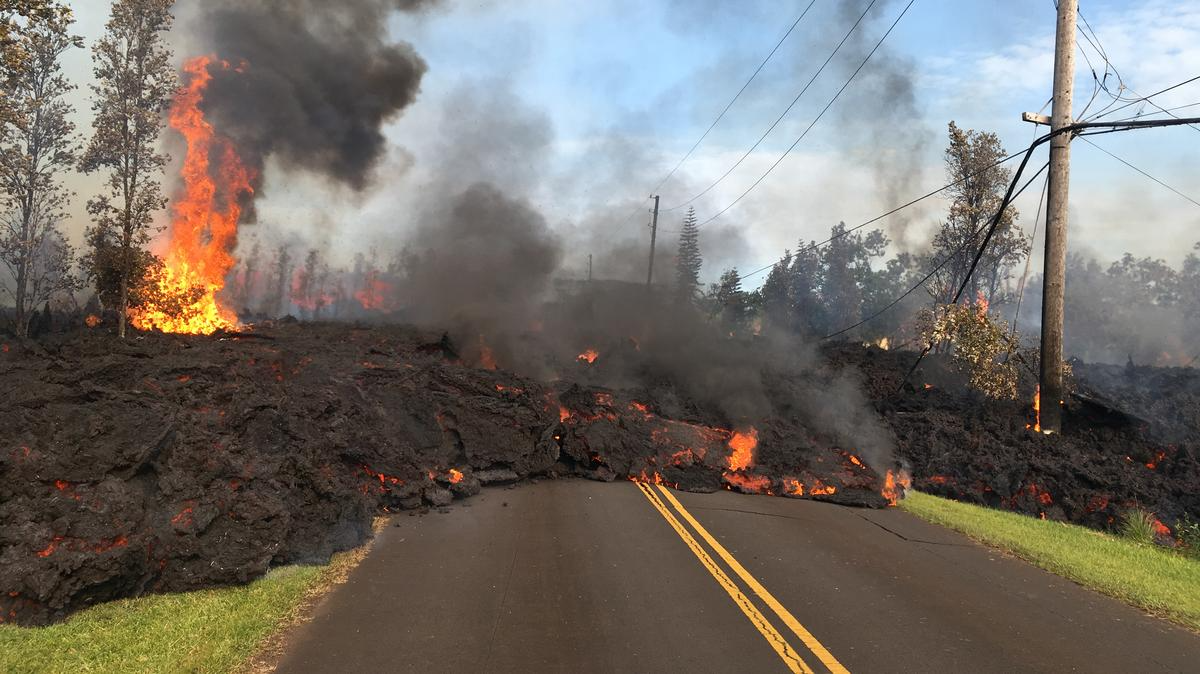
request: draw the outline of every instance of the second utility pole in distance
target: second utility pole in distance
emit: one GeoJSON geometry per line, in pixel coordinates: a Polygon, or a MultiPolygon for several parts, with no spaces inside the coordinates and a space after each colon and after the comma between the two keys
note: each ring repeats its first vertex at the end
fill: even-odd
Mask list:
{"type": "Polygon", "coordinates": [[[656,241],[658,216],[659,212],[660,196],[654,196],[654,206],[651,224],[651,241],[647,280],[647,288],[649,289],[652,283],[656,241]]]}

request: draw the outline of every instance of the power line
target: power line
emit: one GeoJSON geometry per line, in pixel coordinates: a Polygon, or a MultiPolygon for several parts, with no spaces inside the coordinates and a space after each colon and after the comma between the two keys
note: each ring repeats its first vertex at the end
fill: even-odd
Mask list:
{"type": "Polygon", "coordinates": [[[714,221],[742,200],[773,172],[806,136],[838,99],[862,70],[913,5],[916,0],[910,0],[904,9],[852,74],[811,123],[773,165],[736,199],[711,217],[698,224],[703,226],[714,221]]]}
{"type": "MultiPolygon", "coordinates": [[[[864,228],[933,196],[993,169],[1023,154],[1023,151],[1005,157],[982,169],[958,180],[929,192],[891,210],[866,221],[829,238],[819,243],[813,243],[796,251],[799,254],[825,245],[837,239],[864,228]]],[[[741,277],[743,279],[749,278],[776,267],[780,263],[776,262],[757,269],[741,277]]]]}
{"type": "Polygon", "coordinates": [[[671,212],[689,205],[709,192],[722,182],[745,161],[782,121],[786,117],[833,59],[860,24],[878,0],[871,0],[870,3],[823,63],[785,109],[760,137],[723,175],[700,192],[689,199],[679,204],[662,210],[664,212],[671,212]]]}
{"type": "MultiPolygon", "coordinates": [[[[844,231],[821,242],[811,244],[795,251],[799,253],[821,247],[837,239],[859,230],[953,187],[1022,155],[1026,154],[1027,150],[1022,151],[1009,155],[978,171],[961,179],[931,191],[891,210],[844,231]]],[[[1071,132],[1078,136],[1093,135],[1143,128],[1161,126],[1174,126],[1183,124],[1200,122],[1200,118],[1172,120],[1146,120],[1139,122],[1138,126],[1125,128],[1128,121],[1097,123],[1080,123],[1060,129],[1059,133],[1071,132]],[[1085,130],[1095,128],[1104,128],[1109,130],[1086,133],[1085,130]]],[[[774,262],[741,276],[742,279],[750,278],[776,267],[780,263],[774,262]]],[[[1031,149],[1047,142],[1055,134],[1047,134],[1031,142],[1031,149]]]]}
{"type": "Polygon", "coordinates": [[[688,151],[670,171],[650,192],[655,194],[678,170],[693,154],[746,90],[776,53],[813,6],[816,0],[811,0],[808,5],[795,20],[766,57],[758,66],[746,82],[688,151]]]}
{"type": "Polygon", "coordinates": [[[1150,102],[1157,107],[1159,107],[1151,101],[1152,98],[1199,80],[1200,80],[1200,75],[1198,75],[1178,83],[1165,88],[1146,96],[1142,96],[1114,109],[1095,114],[1090,118],[1084,121],[1092,122],[1101,118],[1115,113],[1139,103],[1146,102],[1150,102]]]}
{"type": "Polygon", "coordinates": [[[1013,201],[1049,167],[1048,161],[1020,190],[1013,194],[1012,189],[1020,178],[1020,171],[1014,177],[1009,190],[996,215],[974,232],[973,236],[965,239],[956,249],[942,259],[939,264],[917,283],[889,304],[870,316],[850,326],[822,338],[831,339],[847,333],[878,318],[923,286],[964,250],[968,244],[987,229],[988,234],[973,262],[953,302],[958,302],[986,247],[1003,213],[1013,201]]]}
{"type": "Polygon", "coordinates": [[[1130,168],[1195,205],[1200,207],[1200,202],[1188,195],[1169,185],[1102,147],[1084,137],[1083,140],[1097,149],[1130,168]]]}
{"type": "Polygon", "coordinates": [[[1011,336],[1015,336],[1019,320],[1019,315],[1031,268],[1033,256],[1033,246],[1036,242],[1041,216],[1042,207],[1044,202],[1049,183],[1049,175],[1043,183],[1043,187],[1034,221],[1034,226],[1030,241],[1031,248],[1027,256],[1026,264],[1020,282],[1018,295],[1011,332],[1011,336]]]}

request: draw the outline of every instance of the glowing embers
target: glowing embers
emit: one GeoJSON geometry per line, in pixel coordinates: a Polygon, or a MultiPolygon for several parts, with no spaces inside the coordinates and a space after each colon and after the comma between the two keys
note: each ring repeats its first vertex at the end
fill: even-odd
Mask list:
{"type": "Polygon", "coordinates": [[[237,327],[237,314],[220,303],[217,296],[224,287],[226,277],[235,262],[232,252],[236,245],[243,200],[254,193],[253,183],[255,176],[243,164],[232,142],[216,132],[201,110],[205,92],[212,78],[210,67],[232,70],[231,64],[206,56],[191,59],[184,65],[185,85],[176,98],[169,115],[170,126],[186,138],[187,150],[182,170],[183,190],[173,205],[169,237],[163,266],[152,270],[146,299],[140,308],[130,310],[130,319],[135,327],[145,330],[156,329],[167,333],[205,334],[237,327]]]}
{"type": "Polygon", "coordinates": [[[577,361],[582,363],[593,364],[599,358],[599,353],[594,349],[588,348],[577,356],[577,361]]]}

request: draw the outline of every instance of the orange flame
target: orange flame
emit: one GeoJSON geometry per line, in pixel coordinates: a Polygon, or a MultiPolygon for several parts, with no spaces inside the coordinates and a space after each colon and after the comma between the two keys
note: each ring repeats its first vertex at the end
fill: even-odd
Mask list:
{"type": "Polygon", "coordinates": [[[99,326],[101,322],[101,318],[93,314],[86,316],[85,323],[88,328],[95,328],[99,326]]]}
{"type": "Polygon", "coordinates": [[[489,370],[497,370],[498,368],[492,349],[487,345],[482,334],[479,339],[480,355],[480,363],[482,368],[489,370]]]}
{"type": "Polygon", "coordinates": [[[1035,423],[1031,425],[1027,424],[1025,429],[1031,429],[1038,433],[1042,431],[1040,424],[1040,412],[1041,408],[1040,399],[1040,385],[1036,388],[1033,403],[1033,408],[1035,415],[1035,423]]]}
{"type": "Polygon", "coordinates": [[[904,497],[905,490],[911,488],[912,481],[908,472],[902,469],[898,473],[894,473],[891,469],[886,472],[884,488],[881,493],[888,502],[889,506],[896,506],[899,500],[904,497]]]}
{"type": "Polygon", "coordinates": [[[728,444],[733,451],[728,460],[729,469],[733,471],[744,470],[753,465],[753,451],[756,447],[758,442],[758,435],[756,429],[752,427],[746,432],[734,432],[728,444]]]}
{"type": "Polygon", "coordinates": [[[989,302],[982,292],[981,290],[977,294],[977,298],[975,304],[978,314],[981,320],[986,320],[989,312],[989,302]]]}
{"type": "Polygon", "coordinates": [[[217,133],[200,108],[212,76],[208,68],[213,66],[228,70],[234,67],[209,55],[188,60],[184,66],[186,85],[177,95],[169,115],[170,126],[185,137],[187,150],[182,171],[183,192],[174,205],[164,269],[155,281],[164,298],[182,298],[197,290],[200,295],[192,301],[190,297],[178,308],[172,300],[157,304],[153,301],[129,313],[132,323],[141,330],[157,329],[167,333],[210,334],[221,329],[234,329],[237,324],[236,314],[218,301],[217,294],[224,288],[226,276],[235,263],[232,251],[236,245],[241,208],[239,200],[254,193],[252,172],[245,167],[231,141],[217,133]]]}
{"type": "Polygon", "coordinates": [[[577,356],[577,361],[584,362],[591,364],[595,362],[599,355],[596,350],[589,348],[577,356]]]}
{"type": "Polygon", "coordinates": [[[390,309],[387,299],[392,291],[391,285],[384,281],[377,279],[377,272],[371,272],[365,282],[363,288],[355,292],[354,296],[364,310],[377,311],[385,311],[390,309]]]}
{"type": "Polygon", "coordinates": [[[456,469],[451,468],[448,472],[449,473],[448,480],[451,484],[457,484],[462,481],[464,476],[462,472],[456,469]]]}

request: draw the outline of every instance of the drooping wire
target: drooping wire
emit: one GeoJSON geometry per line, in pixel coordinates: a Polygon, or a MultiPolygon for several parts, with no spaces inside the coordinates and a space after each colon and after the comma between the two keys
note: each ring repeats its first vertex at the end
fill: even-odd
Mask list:
{"type": "Polygon", "coordinates": [[[909,0],[908,4],[843,85],[808,126],[792,144],[755,182],[733,201],[712,216],[702,222],[698,226],[707,225],[723,215],[741,201],[770,175],[799,144],[822,118],[850,85],[886,40],[916,1],[909,0]]]}
{"type": "Polygon", "coordinates": [[[751,155],[783,120],[787,116],[829,64],[855,31],[878,0],[872,0],[869,4],[833,50],[792,101],[751,147],[718,179],[690,198],[676,205],[660,210],[660,212],[671,212],[690,205],[719,185],[751,155]]]}
{"type": "Polygon", "coordinates": [[[1112,158],[1156,183],[1197,206],[1200,206],[1200,202],[1188,195],[1175,188],[1129,162],[1093,142],[1085,137],[1081,139],[1112,158]]]}
{"type": "MultiPolygon", "coordinates": [[[[851,233],[855,232],[949,189],[965,182],[1022,155],[1023,151],[1005,157],[978,171],[953,182],[926,193],[908,202],[853,227],[845,230],[823,241],[797,249],[796,253],[801,253],[821,247],[851,233]]],[[[776,267],[780,263],[776,262],[759,268],[742,276],[743,280],[757,275],[776,267]]]]}
{"type": "MultiPolygon", "coordinates": [[[[923,278],[890,303],[871,315],[850,326],[825,336],[821,339],[831,339],[847,333],[880,317],[922,287],[965,249],[968,244],[973,241],[986,230],[987,235],[966,276],[963,283],[954,299],[954,304],[959,301],[988,243],[1004,212],[1013,201],[1049,167],[1048,161],[1029,181],[1014,194],[1011,187],[996,215],[974,232],[973,236],[965,239],[957,248],[947,255],[923,278]]],[[[1012,181],[1013,188],[1020,179],[1020,171],[1012,181]]]]}
{"type": "Polygon", "coordinates": [[[795,20],[769,53],[724,108],[687,152],[659,183],[651,190],[652,194],[657,192],[682,166],[689,159],[718,124],[725,116],[773,57],[814,5],[816,0],[811,0],[804,10],[795,20]]]}

